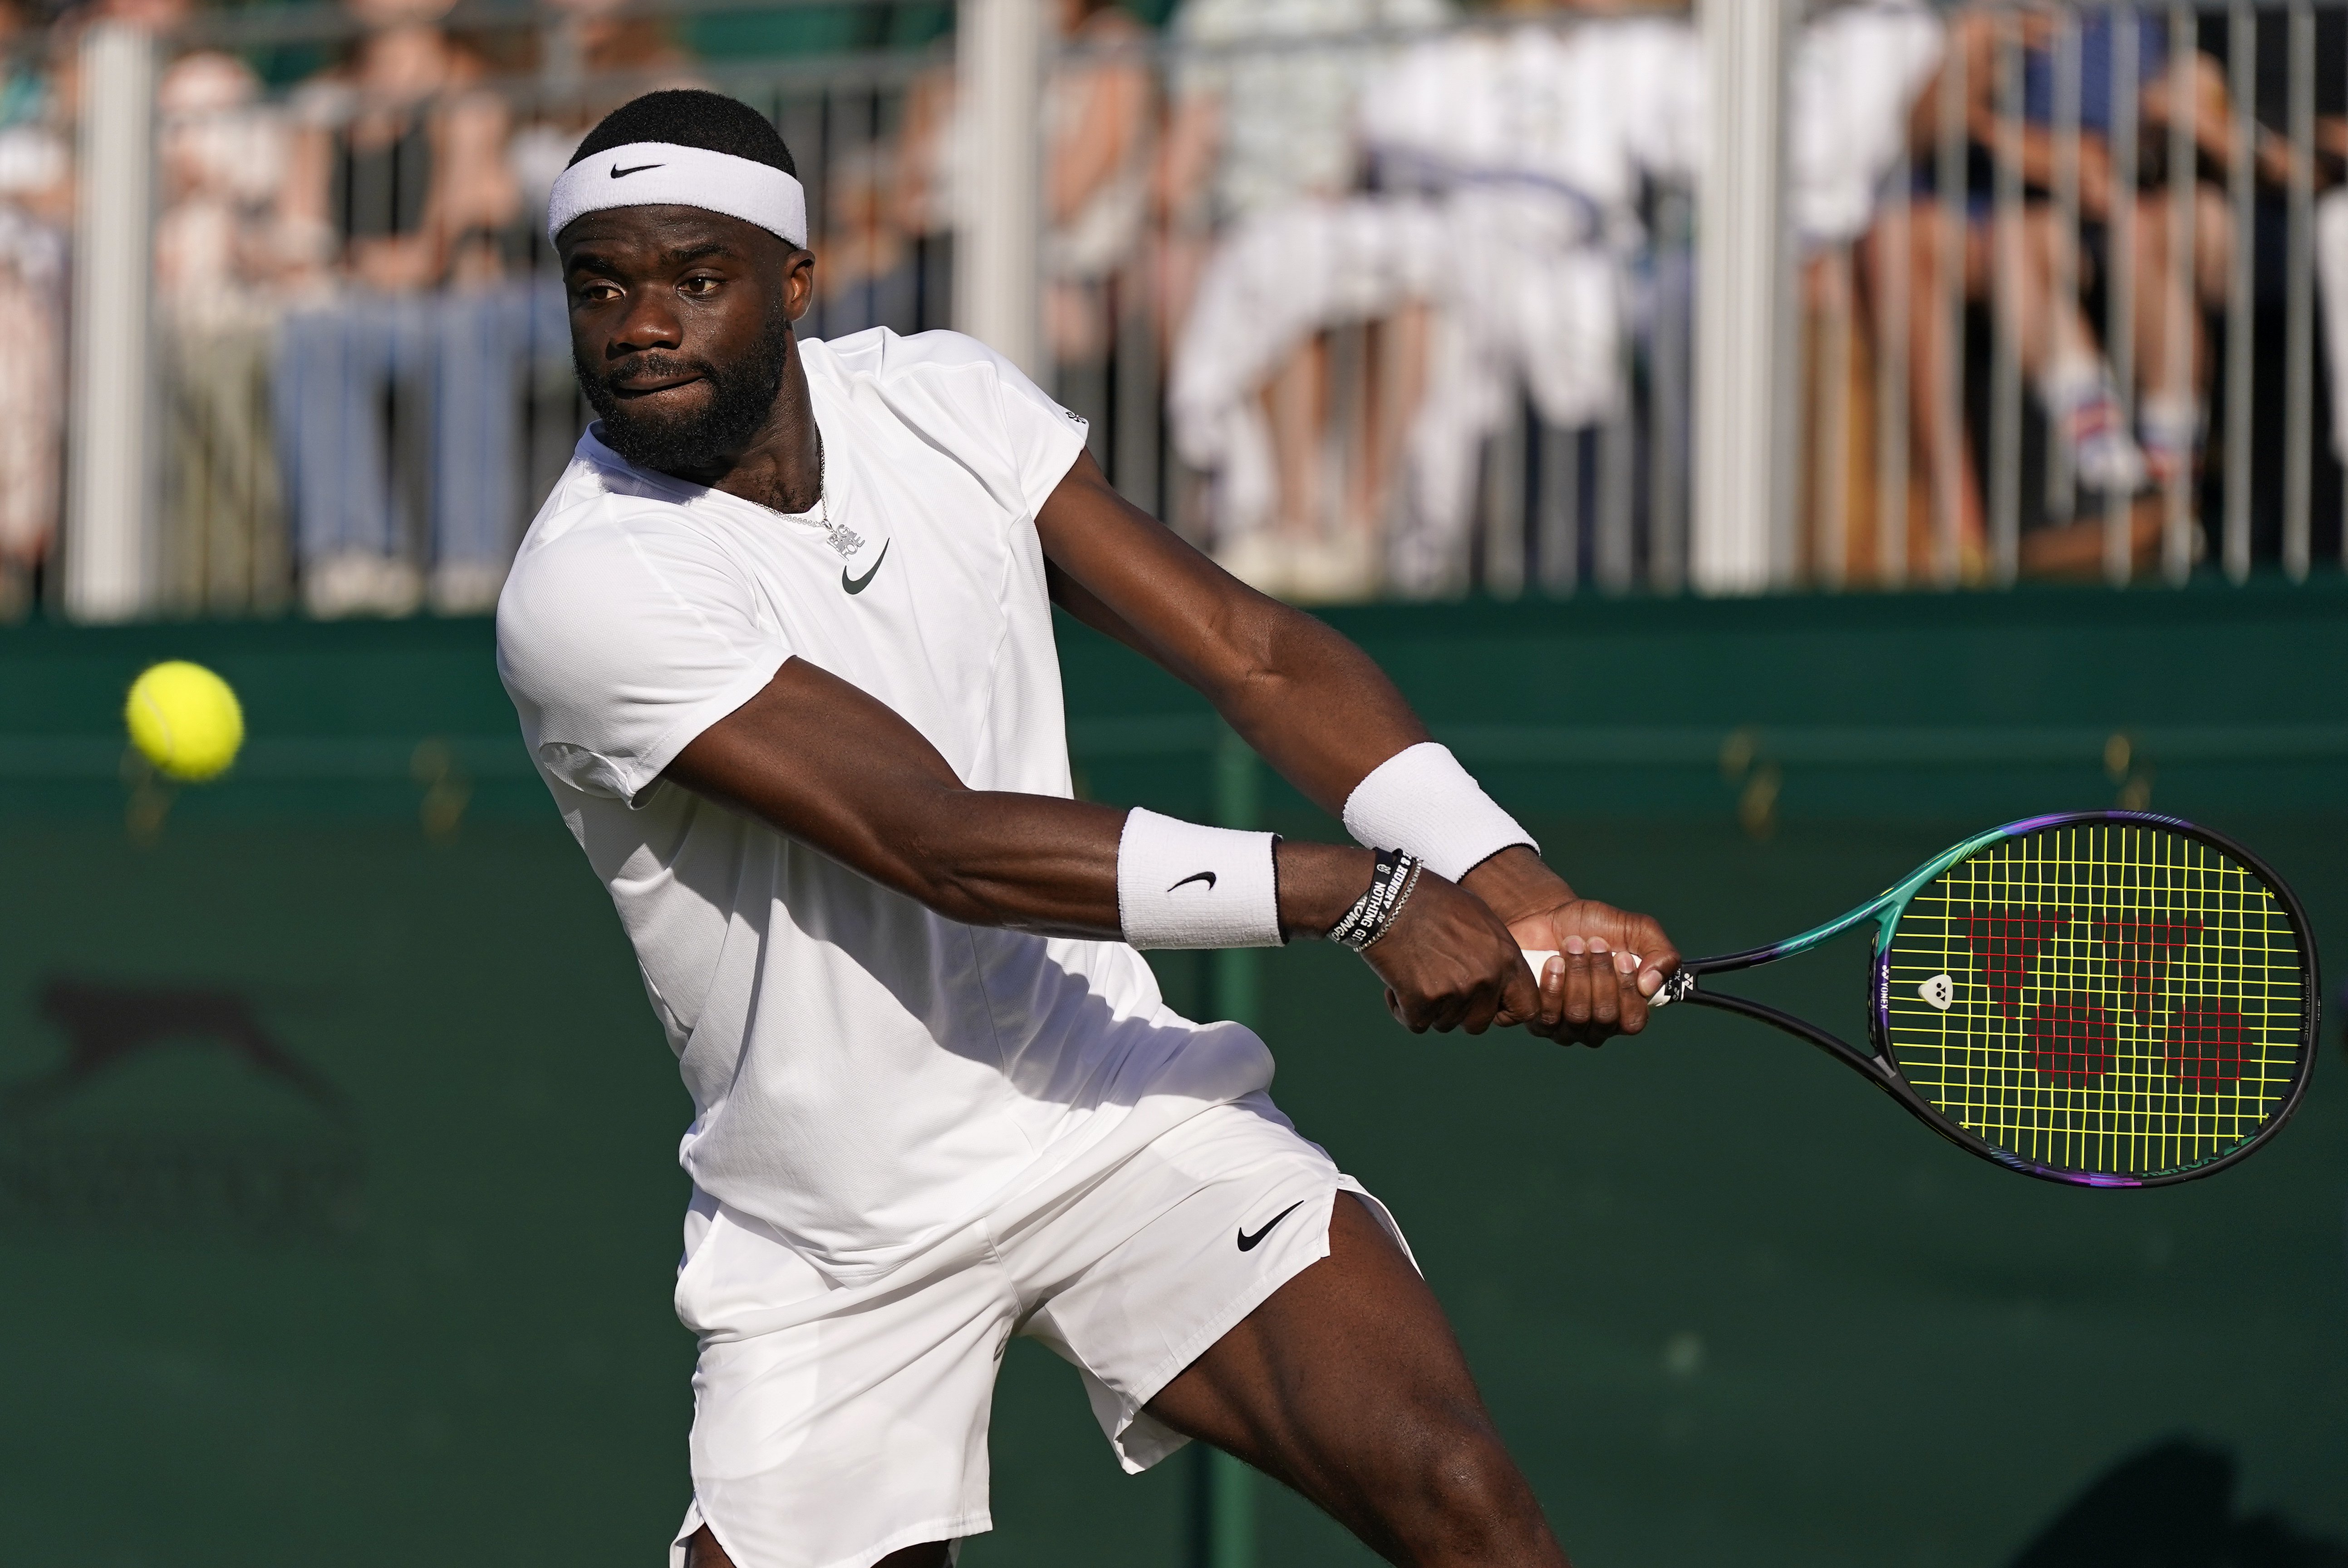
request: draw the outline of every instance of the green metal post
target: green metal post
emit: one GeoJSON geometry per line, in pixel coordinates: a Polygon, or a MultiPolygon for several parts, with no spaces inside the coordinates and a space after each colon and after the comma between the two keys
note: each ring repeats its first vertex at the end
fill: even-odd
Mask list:
{"type": "Polygon", "coordinates": [[[1254,1568],[1256,1559],[1253,1499],[1254,1471],[1243,1462],[1220,1450],[1198,1445],[1202,1463],[1204,1502],[1201,1521],[1202,1568],[1254,1568]]]}
{"type": "MultiPolygon", "coordinates": [[[[1193,1531],[1193,1568],[1255,1568],[1254,1473],[1244,1462],[1201,1444],[1196,1446],[1197,1505],[1193,1531]]],[[[1211,759],[1215,820],[1220,827],[1254,830],[1261,816],[1261,774],[1256,754],[1234,731],[1221,727],[1211,759]]],[[[1226,949],[1213,954],[1213,1000],[1216,1016],[1254,1026],[1259,1014],[1261,953],[1253,949],[1226,949]]]]}

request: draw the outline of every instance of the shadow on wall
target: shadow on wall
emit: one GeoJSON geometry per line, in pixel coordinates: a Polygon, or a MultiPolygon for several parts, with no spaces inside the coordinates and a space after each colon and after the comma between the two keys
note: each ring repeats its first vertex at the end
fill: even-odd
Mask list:
{"type": "Polygon", "coordinates": [[[2228,1452],[2176,1438],[2126,1459],[2094,1482],[2049,1526],[2012,1561],[2009,1568],[2348,1568],[2348,1544],[2307,1535],[2276,1514],[2242,1515],[2235,1512],[2236,1463],[2228,1452]]]}

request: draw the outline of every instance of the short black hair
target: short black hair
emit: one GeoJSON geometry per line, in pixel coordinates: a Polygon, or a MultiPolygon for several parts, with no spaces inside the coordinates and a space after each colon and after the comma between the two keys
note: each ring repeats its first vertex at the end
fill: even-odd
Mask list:
{"type": "Polygon", "coordinates": [[[788,149],[772,123],[756,109],[735,98],[704,89],[664,89],[640,96],[608,114],[582,142],[569,161],[573,165],[596,153],[639,142],[662,142],[714,150],[778,168],[796,178],[796,167],[788,149]]]}

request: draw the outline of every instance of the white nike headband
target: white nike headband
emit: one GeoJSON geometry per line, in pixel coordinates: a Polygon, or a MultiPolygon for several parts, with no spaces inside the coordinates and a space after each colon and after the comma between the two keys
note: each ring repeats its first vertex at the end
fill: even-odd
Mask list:
{"type": "Polygon", "coordinates": [[[662,204],[695,206],[758,225],[795,246],[806,245],[808,232],[804,187],[792,175],[774,166],[710,150],[662,142],[636,142],[592,154],[570,166],[554,182],[550,196],[547,233],[551,243],[570,222],[589,212],[623,207],[662,204]]]}

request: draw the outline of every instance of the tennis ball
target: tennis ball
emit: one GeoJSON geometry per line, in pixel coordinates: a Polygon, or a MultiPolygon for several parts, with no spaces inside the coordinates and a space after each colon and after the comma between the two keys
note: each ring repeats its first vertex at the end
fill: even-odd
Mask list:
{"type": "Polygon", "coordinates": [[[167,661],[148,668],[130,687],[125,716],[132,743],[163,775],[200,782],[216,777],[232,764],[244,738],[241,707],[231,686],[211,670],[187,661],[167,661]]]}

